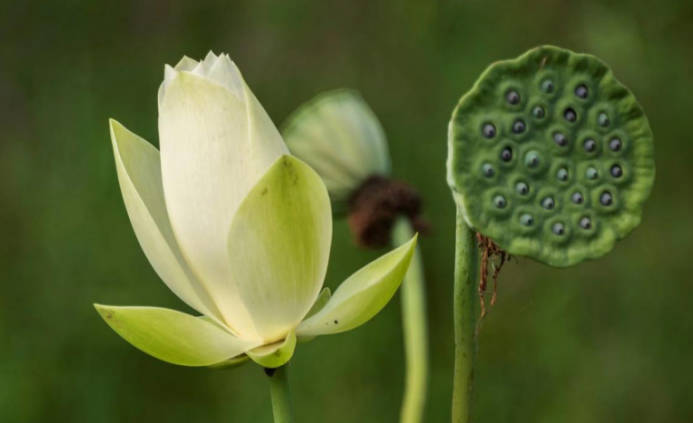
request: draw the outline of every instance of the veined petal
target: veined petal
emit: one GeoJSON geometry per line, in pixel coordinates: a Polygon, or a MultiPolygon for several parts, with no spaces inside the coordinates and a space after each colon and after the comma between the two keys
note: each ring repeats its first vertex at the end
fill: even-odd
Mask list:
{"type": "Polygon", "coordinates": [[[325,276],[331,243],[332,223],[330,203],[326,189],[319,176],[308,166],[292,156],[285,155],[278,160],[248,194],[236,213],[228,235],[230,261],[240,297],[252,315],[253,323],[261,337],[269,342],[284,337],[287,332],[295,328],[315,303],[325,276]]]}
{"type": "Polygon", "coordinates": [[[196,310],[217,320],[222,318],[210,295],[189,270],[182,256],[172,231],[165,205],[162,186],[159,153],[155,147],[127,129],[115,120],[110,120],[110,130],[118,178],[126,209],[137,238],[147,258],[158,275],[171,290],[183,301],[196,310]]]}
{"type": "Polygon", "coordinates": [[[303,160],[318,172],[325,182],[332,199],[337,202],[343,202],[368,177],[375,174],[387,175],[390,170],[390,160],[384,132],[376,116],[360,95],[354,91],[342,89],[321,94],[298,108],[288,119],[282,134],[291,152],[303,160]]]}
{"type": "Polygon", "coordinates": [[[184,366],[210,366],[227,360],[257,346],[257,341],[248,341],[234,336],[217,324],[174,310],[155,307],[130,307],[99,305],[94,306],[110,327],[132,345],[146,353],[163,361],[184,366]]]}
{"type": "Polygon", "coordinates": [[[332,334],[350,330],[361,325],[369,320],[379,312],[389,301],[395,293],[407,271],[416,243],[416,234],[411,240],[360,269],[341,284],[324,307],[318,312],[301,323],[297,329],[297,336],[304,337],[332,334]]]}
{"type": "Polygon", "coordinates": [[[167,208],[175,235],[186,259],[198,277],[206,282],[226,322],[237,331],[249,337],[257,334],[245,305],[240,300],[232,269],[228,259],[227,232],[239,204],[272,163],[287,150],[276,128],[246,85],[237,69],[226,55],[215,58],[209,56],[199,70],[197,66],[193,72],[178,72],[169,80],[164,82],[165,90],[159,105],[159,126],[163,183],[167,208]],[[241,87],[241,93],[233,92],[230,87],[241,87]],[[228,79],[227,83],[218,79],[220,75],[228,79]],[[209,77],[205,72],[212,72],[214,77],[209,77]]]}

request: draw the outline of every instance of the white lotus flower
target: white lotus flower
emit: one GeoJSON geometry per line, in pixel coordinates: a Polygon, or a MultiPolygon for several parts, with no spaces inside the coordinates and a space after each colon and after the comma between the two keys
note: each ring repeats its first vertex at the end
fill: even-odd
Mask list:
{"type": "Polygon", "coordinates": [[[139,243],[158,275],[179,298],[203,316],[195,316],[164,308],[95,305],[108,324],[134,346],[162,360],[181,365],[206,366],[229,363],[247,356],[266,367],[279,367],[292,357],[297,336],[306,338],[354,329],[374,316],[392,297],[407,270],[417,237],[352,274],[331,296],[327,288],[321,292],[329,256],[332,228],[330,204],[324,183],[312,169],[289,154],[279,133],[227,54],[219,56],[210,53],[201,63],[185,57],[173,68],[165,66],[165,78],[159,90],[159,130],[161,151],[113,120],[109,122],[117,172],[126,208],[139,243]]]}

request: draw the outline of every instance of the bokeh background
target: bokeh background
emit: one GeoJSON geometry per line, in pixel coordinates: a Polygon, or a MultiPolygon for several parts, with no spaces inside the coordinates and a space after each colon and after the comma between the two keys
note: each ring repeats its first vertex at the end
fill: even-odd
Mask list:
{"type": "MultiPolygon", "coordinates": [[[[454,209],[444,177],[446,127],[452,108],[489,62],[516,56],[536,44],[551,43],[601,56],[636,94],[647,112],[656,137],[657,182],[640,227],[605,258],[560,271],[524,259],[513,263],[502,273],[498,303],[484,322],[480,343],[475,418],[477,422],[693,422],[693,322],[691,274],[693,267],[693,140],[690,135],[693,110],[693,2],[681,0],[584,1],[304,1],[30,1],[1,0],[0,13],[0,422],[271,422],[266,378],[256,365],[221,371],[170,366],[136,351],[112,332],[92,309],[93,302],[184,307],[158,279],[137,244],[119,194],[106,120],[110,116],[157,144],[156,94],[165,63],[175,63],[184,54],[201,59],[210,49],[231,54],[265,108],[278,125],[300,103],[324,90],[345,86],[359,89],[382,121],[389,137],[395,174],[417,186],[426,198],[426,215],[434,224],[433,234],[421,240],[426,268],[431,339],[432,374],[426,422],[448,421],[452,358],[452,281],[454,209]]],[[[379,316],[359,330],[300,345],[292,362],[291,379],[298,422],[396,422],[404,377],[398,297],[379,316]]],[[[337,222],[327,285],[333,287],[376,254],[355,249],[344,222],[337,222]]]]}

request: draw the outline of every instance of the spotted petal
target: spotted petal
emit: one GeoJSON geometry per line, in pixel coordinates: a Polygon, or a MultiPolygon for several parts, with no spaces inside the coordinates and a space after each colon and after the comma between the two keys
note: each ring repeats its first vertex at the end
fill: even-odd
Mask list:
{"type": "Polygon", "coordinates": [[[338,333],[353,329],[368,321],[380,311],[390,300],[401,283],[407,271],[416,243],[416,234],[411,240],[360,269],[341,284],[321,310],[301,323],[297,330],[297,336],[306,337],[338,333]]]}

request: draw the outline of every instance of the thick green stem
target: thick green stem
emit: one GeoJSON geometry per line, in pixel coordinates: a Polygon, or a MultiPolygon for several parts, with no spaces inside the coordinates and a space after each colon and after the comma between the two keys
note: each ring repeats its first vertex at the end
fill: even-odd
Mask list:
{"type": "Polygon", "coordinates": [[[293,415],[288,380],[287,370],[288,364],[275,369],[264,369],[269,379],[274,423],[293,423],[293,415]]]}
{"type": "MultiPolygon", "coordinates": [[[[428,373],[428,343],[425,286],[422,261],[419,250],[417,246],[408,271],[401,286],[401,298],[406,364],[406,380],[400,418],[401,423],[420,423],[423,419],[427,395],[428,373]]],[[[408,219],[400,218],[396,223],[393,233],[393,241],[396,245],[400,245],[412,238],[414,232],[408,219]]]]}
{"type": "Polygon", "coordinates": [[[478,249],[476,245],[474,233],[467,225],[459,209],[456,220],[456,238],[453,300],[454,304],[454,374],[452,404],[452,423],[470,423],[473,383],[473,373],[476,350],[476,333],[477,315],[476,306],[478,299],[477,281],[478,269],[478,249]]]}

